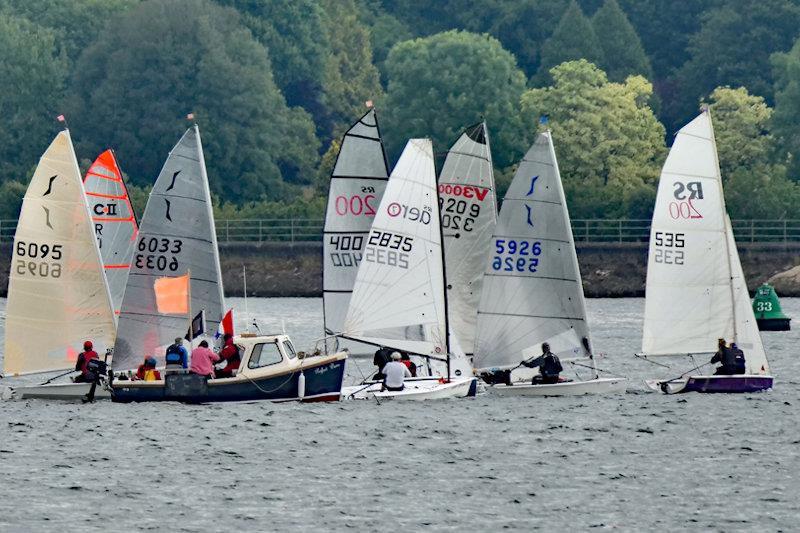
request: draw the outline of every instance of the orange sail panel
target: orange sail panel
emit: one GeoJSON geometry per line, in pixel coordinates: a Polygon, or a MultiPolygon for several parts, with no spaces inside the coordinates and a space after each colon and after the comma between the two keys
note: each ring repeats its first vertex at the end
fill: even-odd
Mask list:
{"type": "Polygon", "coordinates": [[[118,163],[112,150],[108,149],[99,155],[88,171],[84,179],[84,186],[98,244],[103,261],[114,308],[118,315],[126,284],[138,228],[133,208],[118,163]]]}
{"type": "Polygon", "coordinates": [[[158,312],[164,314],[180,314],[187,315],[189,312],[189,274],[176,277],[162,277],[154,281],[154,290],[158,312]]]}

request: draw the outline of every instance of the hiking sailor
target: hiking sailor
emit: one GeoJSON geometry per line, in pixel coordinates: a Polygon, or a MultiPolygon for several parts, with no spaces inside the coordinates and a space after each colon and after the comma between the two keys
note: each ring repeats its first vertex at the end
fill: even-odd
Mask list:
{"type": "Polygon", "coordinates": [[[407,366],[401,362],[401,354],[396,351],[391,353],[391,361],[387,363],[383,368],[383,373],[385,377],[383,383],[382,390],[397,391],[402,391],[404,388],[404,378],[413,376],[407,366]]]}
{"type": "Polygon", "coordinates": [[[563,368],[558,357],[550,351],[550,347],[548,343],[542,343],[542,355],[532,359],[522,361],[520,365],[530,368],[540,367],[540,374],[533,377],[532,384],[554,384],[559,382],[559,375],[563,368]]]}
{"type": "Polygon", "coordinates": [[[710,360],[711,364],[718,362],[722,364],[714,371],[714,375],[733,375],[737,373],[736,362],[736,353],[734,352],[733,345],[730,348],[726,346],[726,341],[721,338],[718,341],[718,350],[710,360]]]}

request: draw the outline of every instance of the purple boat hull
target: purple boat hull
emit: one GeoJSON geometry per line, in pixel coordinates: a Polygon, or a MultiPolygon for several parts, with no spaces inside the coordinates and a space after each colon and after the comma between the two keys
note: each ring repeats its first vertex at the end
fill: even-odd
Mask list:
{"type": "Polygon", "coordinates": [[[751,375],[733,375],[731,376],[690,376],[685,386],[680,392],[719,393],[745,393],[761,391],[770,389],[773,385],[773,376],[751,375]]]}

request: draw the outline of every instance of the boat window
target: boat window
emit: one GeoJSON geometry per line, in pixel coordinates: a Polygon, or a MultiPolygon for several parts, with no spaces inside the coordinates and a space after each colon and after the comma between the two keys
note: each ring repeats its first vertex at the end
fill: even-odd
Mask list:
{"type": "Polygon", "coordinates": [[[286,354],[289,359],[293,359],[296,357],[296,353],[291,342],[287,340],[288,341],[283,341],[283,344],[284,350],[286,354]]]}
{"type": "Polygon", "coordinates": [[[276,343],[261,343],[254,346],[248,362],[248,368],[252,369],[259,368],[279,363],[283,359],[276,343]]]}

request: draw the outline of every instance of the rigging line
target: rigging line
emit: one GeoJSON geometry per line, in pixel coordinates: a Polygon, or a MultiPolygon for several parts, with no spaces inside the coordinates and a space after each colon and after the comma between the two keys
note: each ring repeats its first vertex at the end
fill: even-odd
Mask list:
{"type": "MultiPolygon", "coordinates": [[[[627,379],[627,377],[622,375],[618,374],[599,368],[594,368],[594,370],[605,373],[606,374],[617,377],[627,379]]],[[[587,365],[583,365],[583,364],[571,361],[567,362],[572,365],[579,366],[590,369],[593,369],[592,367],[587,365]]]]}
{"type": "Polygon", "coordinates": [[[649,363],[669,369],[673,367],[670,366],[665,364],[650,360],[649,358],[640,354],[636,353],[634,356],[639,359],[643,360],[649,363]]]}

